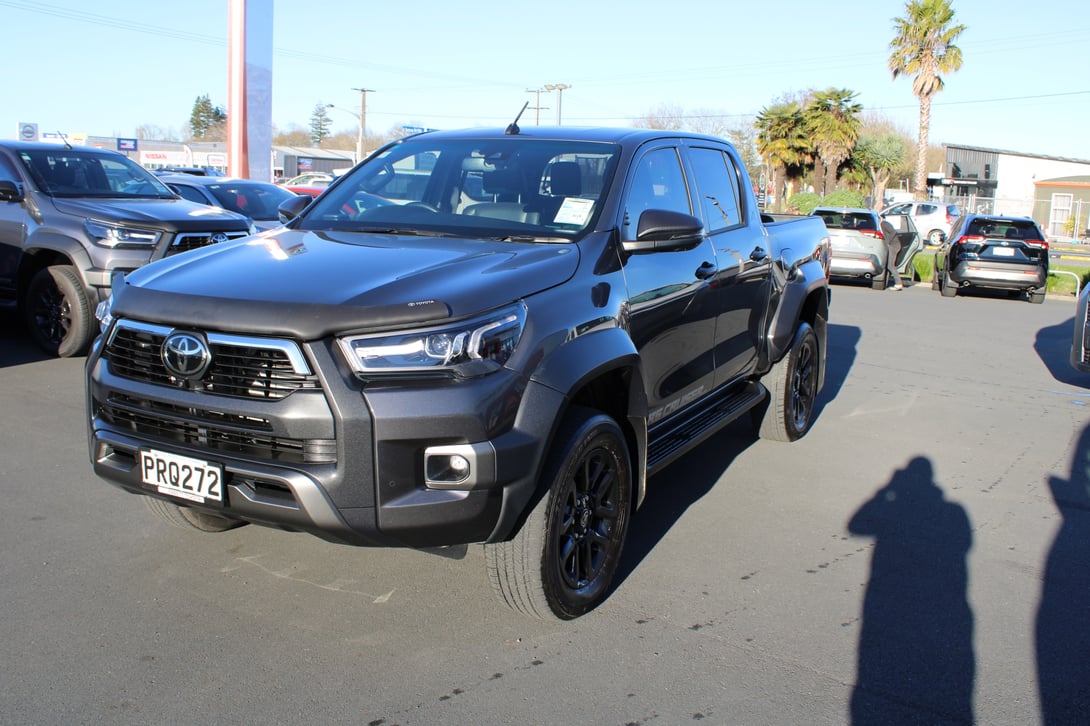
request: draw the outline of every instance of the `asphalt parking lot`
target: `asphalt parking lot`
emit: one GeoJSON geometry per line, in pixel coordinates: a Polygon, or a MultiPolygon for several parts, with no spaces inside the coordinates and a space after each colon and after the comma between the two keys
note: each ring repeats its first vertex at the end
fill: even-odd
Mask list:
{"type": "Polygon", "coordinates": [[[1021,724],[1086,722],[1090,698],[1090,378],[1067,366],[1074,301],[1051,297],[1041,306],[996,296],[943,298],[923,284],[898,292],[839,285],[834,287],[828,376],[817,423],[806,439],[789,445],[756,440],[738,423],[656,477],[649,499],[635,518],[617,587],[601,609],[570,624],[530,620],[498,605],[489,590],[481,553],[474,547],[438,554],[346,548],[303,535],[249,527],[211,535],[171,528],[146,511],[141,501],[96,479],[89,470],[84,432],[81,359],[42,360],[8,312],[0,313],[0,481],[4,498],[0,544],[0,656],[5,664],[0,723],[31,723],[676,724],[697,721],[720,724],[957,723],[1021,724]]]}

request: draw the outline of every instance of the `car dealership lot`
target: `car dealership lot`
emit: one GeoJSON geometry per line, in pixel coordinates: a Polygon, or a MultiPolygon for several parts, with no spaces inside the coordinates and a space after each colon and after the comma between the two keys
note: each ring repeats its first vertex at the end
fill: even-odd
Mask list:
{"type": "Polygon", "coordinates": [[[992,295],[946,299],[920,284],[897,294],[839,284],[833,290],[829,369],[819,418],[809,436],[791,447],[757,440],[738,424],[658,476],[629,541],[616,590],[598,611],[568,624],[533,621],[493,602],[478,548],[445,553],[353,549],[252,526],[212,536],[171,528],[146,511],[143,503],[91,475],[83,423],[82,359],[42,360],[9,312],[0,313],[0,480],[5,500],[0,538],[0,656],[8,665],[0,698],[0,723],[299,722],[409,724],[462,723],[842,723],[851,719],[943,721],[970,714],[980,723],[1033,723],[1065,706],[1064,683],[1090,683],[1090,478],[1079,462],[1090,456],[1090,376],[1068,368],[1073,301],[1049,298],[1040,306],[992,295]],[[1038,675],[1060,692],[1037,694],[1038,675]]]}

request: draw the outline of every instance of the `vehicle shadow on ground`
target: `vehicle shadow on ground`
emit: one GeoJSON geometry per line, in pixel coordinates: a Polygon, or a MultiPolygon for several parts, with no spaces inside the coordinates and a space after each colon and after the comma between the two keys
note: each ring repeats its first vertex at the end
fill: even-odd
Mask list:
{"type": "Polygon", "coordinates": [[[1090,563],[1086,555],[1090,552],[1090,426],[1081,432],[1073,454],[1070,475],[1067,480],[1049,476],[1048,484],[1061,521],[1045,564],[1041,595],[1036,620],[1036,657],[1042,722],[1048,724],[1085,723],[1090,710],[1090,563]]]}
{"type": "Polygon", "coordinates": [[[854,535],[874,538],[871,570],[864,598],[859,644],[856,682],[851,701],[851,724],[900,723],[973,723],[972,699],[975,674],[975,658],[973,650],[973,615],[967,597],[968,580],[967,559],[972,543],[971,523],[963,506],[946,500],[940,487],[933,480],[933,466],[928,458],[915,457],[851,516],[847,529],[854,535]]]}
{"type": "Polygon", "coordinates": [[[823,388],[817,399],[815,412],[819,414],[825,405],[836,398],[845,383],[857,356],[858,345],[863,333],[859,327],[836,324],[829,324],[826,363],[826,374],[823,388]]]}
{"type": "MultiPolygon", "coordinates": [[[[647,497],[630,522],[625,548],[611,589],[616,590],[647,556],[690,507],[704,497],[715,485],[736,457],[758,440],[749,416],[743,416],[649,480],[647,497]]],[[[831,324],[828,328],[828,343],[825,384],[815,404],[814,425],[818,424],[823,407],[835,398],[844,384],[856,359],[861,330],[857,327],[831,324]]]]}
{"type": "Polygon", "coordinates": [[[1090,374],[1079,371],[1070,365],[1070,353],[1073,341],[1074,327],[1074,317],[1070,317],[1066,322],[1039,329],[1034,342],[1034,349],[1054,379],[1062,383],[1081,387],[1090,388],[1090,374]]]}
{"type": "Polygon", "coordinates": [[[48,359],[49,358],[31,339],[14,308],[0,308],[0,368],[20,365],[48,359]]]}

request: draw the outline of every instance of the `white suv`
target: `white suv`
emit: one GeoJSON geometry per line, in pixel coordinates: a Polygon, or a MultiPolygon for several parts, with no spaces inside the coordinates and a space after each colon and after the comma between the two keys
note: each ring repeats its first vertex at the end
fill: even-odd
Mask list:
{"type": "Polygon", "coordinates": [[[913,201],[892,205],[881,212],[881,216],[892,215],[910,215],[917,229],[927,244],[936,246],[941,244],[949,234],[952,227],[961,214],[956,204],[931,201],[913,201]]]}

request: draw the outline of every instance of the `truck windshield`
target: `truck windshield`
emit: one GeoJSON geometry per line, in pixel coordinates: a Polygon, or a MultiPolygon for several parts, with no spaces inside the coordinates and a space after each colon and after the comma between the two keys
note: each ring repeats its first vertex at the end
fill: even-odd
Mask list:
{"type": "Polygon", "coordinates": [[[486,239],[526,239],[575,240],[593,228],[616,164],[620,148],[613,144],[515,137],[485,140],[429,138],[425,136],[398,143],[377,154],[323,194],[299,220],[297,229],[429,233],[486,239]]]}
{"type": "Polygon", "coordinates": [[[174,198],[174,194],[152,174],[136,163],[123,156],[58,146],[56,150],[48,149],[24,150],[20,152],[20,160],[39,190],[50,196],[74,198],[101,197],[174,198]]]}

